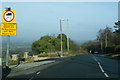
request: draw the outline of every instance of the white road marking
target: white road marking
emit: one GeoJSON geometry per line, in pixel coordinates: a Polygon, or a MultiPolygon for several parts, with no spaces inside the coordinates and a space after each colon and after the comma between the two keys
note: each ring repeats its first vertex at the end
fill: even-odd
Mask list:
{"type": "Polygon", "coordinates": [[[106,74],[108,73],[104,73],[105,76],[108,77],[110,77],[106,74]]]}
{"type": "Polygon", "coordinates": [[[28,79],[31,80],[35,77],[30,78],[32,79],[28,79]]]}
{"type": "Polygon", "coordinates": [[[101,71],[103,72],[106,77],[109,77],[107,73],[106,74],[102,67],[100,63],[101,62],[98,62],[96,58],[94,57],[96,56],[93,56],[94,60],[98,63],[99,66],[101,71]]]}
{"type": "Polygon", "coordinates": [[[38,74],[40,74],[40,72],[35,73],[38,74]]]}
{"type": "MultiPolygon", "coordinates": [[[[37,75],[41,73],[39,72],[36,73],[37,75]]],[[[33,77],[28,80],[31,80],[35,77],[33,77]]]]}
{"type": "Polygon", "coordinates": [[[107,73],[106,74],[102,67],[99,61],[98,64],[101,70],[107,78],[108,77],[109,77],[107,73]]]}
{"type": "Polygon", "coordinates": [[[97,59],[95,58],[94,59],[97,63],[97,59]]]}
{"type": "Polygon", "coordinates": [[[99,61],[98,64],[102,72],[105,72],[102,67],[99,61]]]}
{"type": "Polygon", "coordinates": [[[95,56],[92,55],[93,59],[97,62],[97,58],[96,60],[95,56]]]}

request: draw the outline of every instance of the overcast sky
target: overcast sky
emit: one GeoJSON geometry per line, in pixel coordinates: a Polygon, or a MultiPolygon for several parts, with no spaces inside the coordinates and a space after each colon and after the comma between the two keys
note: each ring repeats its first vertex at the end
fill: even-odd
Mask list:
{"type": "Polygon", "coordinates": [[[96,38],[97,33],[99,29],[104,29],[106,26],[107,25],[112,28],[114,25],[114,21],[115,23],[118,19],[118,2],[15,2],[17,3],[13,2],[7,3],[9,2],[6,2],[2,3],[2,5],[3,10],[6,7],[11,7],[12,9],[16,9],[17,13],[17,21],[16,21],[18,25],[17,28],[17,35],[16,37],[12,37],[12,39],[17,39],[26,41],[27,40],[32,41],[37,40],[42,36],[49,34],[51,35],[54,34],[56,35],[60,33],[59,24],[60,26],[59,19],[64,17],[65,21],[62,21],[63,33],[68,34],[71,39],[75,41],[80,42],[88,40],[95,40],[96,38]],[[69,26],[67,26],[67,22],[66,19],[69,19],[69,26]]]}

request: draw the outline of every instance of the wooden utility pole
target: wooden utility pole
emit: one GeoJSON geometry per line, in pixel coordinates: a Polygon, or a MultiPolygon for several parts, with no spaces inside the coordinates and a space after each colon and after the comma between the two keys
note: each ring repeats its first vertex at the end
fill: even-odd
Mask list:
{"type": "Polygon", "coordinates": [[[69,54],[69,35],[68,37],[69,33],[69,27],[68,18],[67,20],[67,26],[68,30],[67,41],[67,50],[69,54]]]}
{"type": "Polygon", "coordinates": [[[105,33],[106,37],[105,42],[106,42],[105,47],[109,46],[108,45],[108,40],[107,42],[108,37],[106,36],[108,36],[107,31],[107,26],[106,24],[106,29],[105,33]]]}

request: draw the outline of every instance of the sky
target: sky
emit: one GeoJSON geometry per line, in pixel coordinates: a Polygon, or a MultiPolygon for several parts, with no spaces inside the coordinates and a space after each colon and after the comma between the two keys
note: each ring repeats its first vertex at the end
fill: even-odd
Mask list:
{"type": "Polygon", "coordinates": [[[0,0],[3,2],[118,2],[120,0],[0,0]]]}
{"type": "Polygon", "coordinates": [[[12,9],[16,9],[16,14],[17,32],[17,36],[13,37],[10,38],[13,40],[32,41],[34,41],[40,39],[41,36],[48,35],[54,35],[52,34],[58,35],[60,32],[60,19],[63,18],[64,20],[62,23],[63,33],[64,33],[70,37],[73,40],[80,43],[84,41],[93,40],[97,39],[96,38],[97,33],[99,30],[100,29],[105,29],[106,25],[109,27],[113,28],[114,24],[118,19],[118,2],[3,2],[2,5],[2,9],[4,9],[6,7],[11,7],[12,9]],[[70,25],[67,25],[67,19],[69,20],[68,23],[70,25]]]}

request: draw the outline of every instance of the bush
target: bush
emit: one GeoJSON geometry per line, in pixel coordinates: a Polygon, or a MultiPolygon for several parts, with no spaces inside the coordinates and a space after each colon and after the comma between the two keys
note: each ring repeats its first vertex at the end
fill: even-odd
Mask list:
{"type": "Polygon", "coordinates": [[[115,48],[115,52],[120,53],[120,45],[117,45],[115,48]]]}
{"type": "Polygon", "coordinates": [[[47,53],[45,52],[41,53],[40,53],[39,57],[46,57],[47,55],[47,53]]]}
{"type": "Polygon", "coordinates": [[[18,63],[17,59],[16,61],[11,60],[10,62],[9,60],[9,65],[17,65],[18,63]]]}

